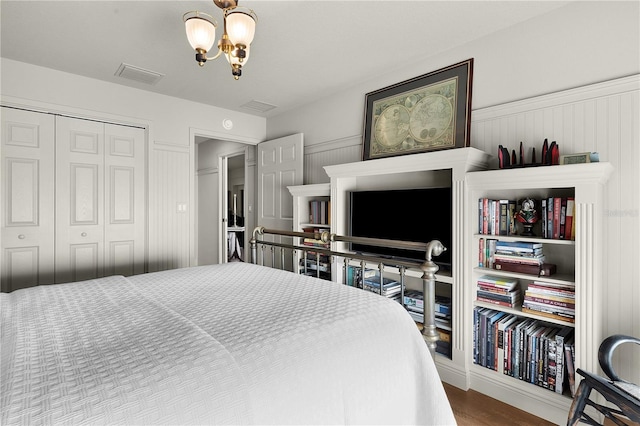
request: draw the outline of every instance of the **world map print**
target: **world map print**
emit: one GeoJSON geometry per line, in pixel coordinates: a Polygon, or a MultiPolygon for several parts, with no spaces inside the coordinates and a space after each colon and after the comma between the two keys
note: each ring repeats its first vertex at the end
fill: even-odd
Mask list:
{"type": "Polygon", "coordinates": [[[458,78],[454,77],[440,82],[379,100],[373,102],[370,153],[371,158],[392,154],[416,152],[431,149],[455,147],[456,111],[456,100],[458,88],[458,78]]]}

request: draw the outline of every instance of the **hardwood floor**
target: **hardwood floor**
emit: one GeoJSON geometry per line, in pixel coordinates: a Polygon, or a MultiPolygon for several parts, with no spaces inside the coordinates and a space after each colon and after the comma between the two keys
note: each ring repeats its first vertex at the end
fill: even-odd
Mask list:
{"type": "Polygon", "coordinates": [[[459,426],[508,425],[513,426],[545,426],[554,424],[535,416],[473,390],[465,391],[445,383],[444,387],[453,410],[454,415],[459,426]]]}

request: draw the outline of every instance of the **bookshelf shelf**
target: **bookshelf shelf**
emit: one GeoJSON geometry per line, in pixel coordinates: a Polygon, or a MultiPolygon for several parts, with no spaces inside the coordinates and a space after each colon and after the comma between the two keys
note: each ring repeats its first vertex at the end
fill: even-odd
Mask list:
{"type": "MultiPolygon", "coordinates": [[[[538,342],[534,336],[541,336],[544,326],[551,337],[559,330],[571,330],[575,350],[575,367],[590,371],[598,371],[597,351],[602,337],[602,308],[600,304],[604,290],[603,281],[602,251],[604,198],[603,187],[613,169],[609,163],[591,163],[586,164],[469,172],[466,177],[468,210],[466,224],[467,235],[466,260],[468,273],[465,281],[468,297],[466,303],[471,318],[465,328],[469,331],[467,338],[471,387],[502,401],[514,405],[557,424],[565,423],[571,399],[566,388],[563,393],[498,372],[500,363],[491,351],[479,357],[477,351],[479,347],[492,348],[494,335],[488,331],[493,323],[488,318],[515,318],[532,326],[522,334],[529,341],[538,342]],[[544,238],[541,222],[534,227],[535,236],[509,235],[497,235],[478,231],[483,219],[479,201],[485,198],[493,200],[519,200],[530,198],[539,201],[550,197],[559,198],[572,197],[575,203],[575,239],[544,238]],[[543,262],[557,264],[557,272],[546,277],[494,269],[491,261],[481,267],[479,263],[485,262],[491,251],[481,251],[489,239],[507,242],[536,243],[544,254],[543,262]],[[573,291],[571,303],[564,305],[575,321],[549,317],[546,313],[538,314],[531,310],[522,311],[526,291],[539,285],[573,291]],[[487,275],[504,280],[517,278],[521,298],[512,303],[510,307],[476,299],[479,278],[487,275]],[[477,331],[483,320],[487,324],[482,332],[477,331]]],[[[537,359],[549,360],[542,350],[537,359]]],[[[498,353],[505,360],[505,353],[498,353]]]]}
{"type": "Polygon", "coordinates": [[[474,274],[488,274],[496,276],[505,277],[513,277],[525,280],[533,280],[546,282],[558,284],[574,284],[574,280],[573,277],[565,274],[555,274],[549,277],[540,277],[532,275],[496,270],[497,269],[483,268],[478,267],[474,269],[474,274]]]}

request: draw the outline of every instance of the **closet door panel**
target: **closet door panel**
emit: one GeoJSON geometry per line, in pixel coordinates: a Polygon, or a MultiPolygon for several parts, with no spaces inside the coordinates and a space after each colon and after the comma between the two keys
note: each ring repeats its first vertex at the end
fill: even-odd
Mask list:
{"type": "Polygon", "coordinates": [[[2,208],[0,214],[2,225],[0,267],[2,288],[5,292],[36,285],[52,283],[54,279],[54,135],[54,117],[47,114],[2,107],[1,151],[2,155],[2,208]]]}
{"type": "Polygon", "coordinates": [[[56,204],[56,282],[64,282],[84,280],[103,276],[104,260],[104,123],[63,117],[56,117],[56,185],[57,189],[56,204]]]}
{"type": "Polygon", "coordinates": [[[145,152],[145,138],[143,129],[105,124],[105,167],[106,171],[105,184],[105,275],[131,275],[145,272],[146,213],[145,152]]]}

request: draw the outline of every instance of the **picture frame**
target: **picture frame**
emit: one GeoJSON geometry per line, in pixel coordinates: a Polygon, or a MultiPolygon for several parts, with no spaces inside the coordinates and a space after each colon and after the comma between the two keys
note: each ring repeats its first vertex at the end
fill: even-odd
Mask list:
{"type": "Polygon", "coordinates": [[[469,145],[471,103],[473,72],[473,58],[446,67],[366,94],[363,136],[363,161],[372,159],[430,151],[465,147],[469,145]]]}
{"type": "Polygon", "coordinates": [[[598,162],[598,157],[596,153],[588,152],[578,153],[573,154],[561,155],[559,163],[560,165],[575,164],[587,163],[594,162],[598,162]]]}

